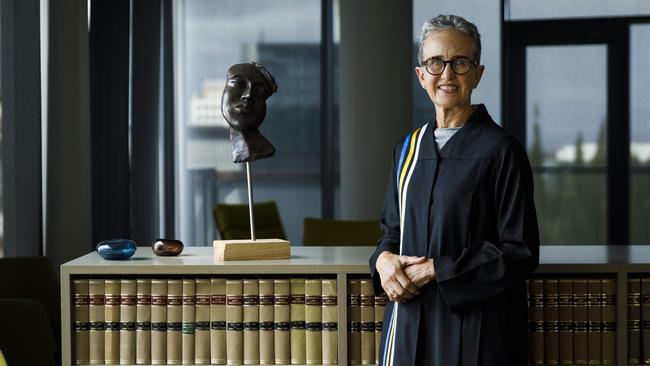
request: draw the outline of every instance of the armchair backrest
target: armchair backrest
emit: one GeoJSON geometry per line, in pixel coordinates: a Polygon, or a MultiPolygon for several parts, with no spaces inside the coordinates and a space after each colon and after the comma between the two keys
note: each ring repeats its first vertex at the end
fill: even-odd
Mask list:
{"type": "MultiPolygon", "coordinates": [[[[247,204],[216,204],[213,211],[216,226],[222,239],[226,240],[237,239],[250,239],[249,209],[247,204]]],[[[254,214],[256,238],[273,239],[286,239],[286,235],[283,227],[277,207],[274,201],[254,203],[254,214]]]]}

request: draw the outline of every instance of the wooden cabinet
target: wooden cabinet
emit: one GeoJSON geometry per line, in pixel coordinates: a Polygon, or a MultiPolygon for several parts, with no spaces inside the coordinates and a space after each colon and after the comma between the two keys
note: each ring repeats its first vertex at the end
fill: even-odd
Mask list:
{"type": "MultiPolygon", "coordinates": [[[[73,280],[79,278],[127,278],[146,277],[217,276],[256,275],[271,276],[319,275],[337,279],[337,291],[339,308],[338,317],[338,365],[347,365],[347,291],[348,278],[368,275],[368,260],[375,247],[292,247],[290,260],[250,261],[233,261],[229,262],[215,261],[211,247],[187,247],[179,257],[156,257],[149,247],[139,247],[134,256],[127,261],[109,261],[103,259],[93,252],[61,265],[62,333],[62,365],[71,365],[71,285],[73,280]]],[[[536,273],[540,275],[555,274],[573,277],[602,275],[616,279],[616,305],[617,313],[616,332],[617,366],[627,365],[627,279],[629,275],[650,274],[650,246],[546,246],[541,248],[540,265],[536,273]]]]}

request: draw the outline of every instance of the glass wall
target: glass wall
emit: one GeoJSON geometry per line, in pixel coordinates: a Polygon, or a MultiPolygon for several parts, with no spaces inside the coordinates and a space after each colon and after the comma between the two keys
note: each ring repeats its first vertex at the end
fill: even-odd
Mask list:
{"type": "Polygon", "coordinates": [[[650,24],[640,24],[630,26],[630,122],[630,164],[631,168],[630,183],[630,242],[634,244],[650,244],[650,224],[648,220],[650,216],[650,105],[647,100],[650,95],[650,77],[647,64],[650,59],[650,45],[648,41],[650,37],[650,24]]]}
{"type": "Polygon", "coordinates": [[[541,244],[605,244],[607,240],[606,137],[607,95],[607,45],[571,45],[567,46],[528,46],[526,52],[526,131],[527,151],[534,170],[535,198],[540,230],[541,244]]]}
{"type": "Polygon", "coordinates": [[[279,87],[278,92],[269,98],[266,118],[260,130],[275,145],[276,153],[273,158],[255,161],[252,165],[255,202],[276,201],[288,239],[293,243],[301,243],[303,217],[321,217],[320,160],[320,70],[321,2],[317,0],[272,0],[266,1],[246,0],[230,1],[193,0],[177,2],[175,13],[175,51],[177,103],[177,197],[179,237],[190,245],[211,245],[212,240],[217,238],[212,212],[215,203],[247,203],[245,164],[233,164],[228,126],[221,114],[221,100],[227,68],[236,63],[255,61],[263,65],[274,75],[279,87]]]}
{"type": "MultiPolygon", "coordinates": [[[[486,1],[476,0],[459,1],[447,0],[436,1],[418,0],[413,0],[413,68],[417,65],[417,51],[421,27],[424,22],[440,14],[452,14],[461,16],[476,25],[481,35],[482,50],[481,63],[486,67],[479,87],[472,93],[472,104],[484,103],[494,120],[499,124],[501,119],[501,41],[500,24],[501,20],[500,5],[500,0],[490,0],[486,1]]],[[[435,112],[431,101],[426,93],[420,86],[413,70],[413,121],[415,127],[435,119],[435,112]]]]}

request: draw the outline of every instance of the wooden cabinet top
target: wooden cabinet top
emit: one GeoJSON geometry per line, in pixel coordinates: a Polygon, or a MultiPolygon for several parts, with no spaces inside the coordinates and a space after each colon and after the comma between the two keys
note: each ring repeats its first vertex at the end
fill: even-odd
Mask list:
{"type": "MultiPolygon", "coordinates": [[[[185,274],[267,274],[282,273],[286,274],[299,273],[307,274],[368,273],[368,259],[375,247],[350,246],[346,247],[309,247],[295,246],[291,247],[291,258],[286,260],[250,261],[218,261],[214,259],[212,247],[186,247],[182,254],[176,257],[156,257],[150,247],[139,247],[132,258],[122,261],[112,261],[103,259],[93,252],[68,262],[61,266],[62,275],[69,274],[100,274],[117,275],[156,274],[164,275],[185,274]]],[[[561,272],[568,273],[581,273],[650,272],[650,246],[639,245],[625,246],[588,246],[542,246],[540,252],[540,264],[537,273],[561,272]]]]}

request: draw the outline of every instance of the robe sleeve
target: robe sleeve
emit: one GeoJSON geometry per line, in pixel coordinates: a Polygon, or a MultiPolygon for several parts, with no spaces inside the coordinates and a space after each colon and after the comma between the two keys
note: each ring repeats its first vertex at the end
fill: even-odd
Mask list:
{"type": "Polygon", "coordinates": [[[376,270],[376,262],[379,255],[385,251],[388,251],[395,254],[399,254],[400,246],[400,226],[398,196],[396,182],[396,163],[398,158],[396,155],[402,143],[397,143],[393,152],[393,159],[387,187],[385,199],[380,220],[380,224],[382,235],[377,245],[376,249],[369,259],[370,271],[373,282],[375,294],[382,294],[384,291],[381,285],[381,279],[379,274],[376,270]]]}
{"type": "Polygon", "coordinates": [[[537,221],[533,198],[533,184],[532,171],[523,147],[513,137],[506,137],[498,144],[493,155],[494,161],[492,178],[495,212],[479,214],[485,218],[495,214],[497,239],[493,242],[485,240],[464,248],[459,257],[446,255],[433,258],[437,284],[451,311],[455,312],[466,306],[478,303],[507,291],[515,285],[520,283],[537,268],[539,260],[539,237],[537,221]]]}

